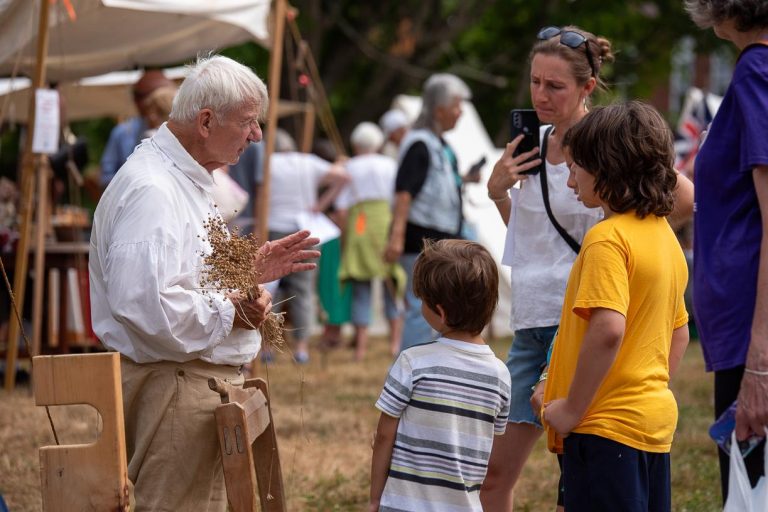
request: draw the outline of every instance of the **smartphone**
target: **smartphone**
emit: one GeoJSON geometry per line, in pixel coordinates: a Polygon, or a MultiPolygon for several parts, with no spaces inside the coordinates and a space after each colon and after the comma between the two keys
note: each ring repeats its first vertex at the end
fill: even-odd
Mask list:
{"type": "MultiPolygon", "coordinates": [[[[737,402],[734,402],[710,427],[709,432],[710,436],[716,443],[726,454],[730,454],[731,435],[735,427],[735,417],[737,402]]],[[[756,436],[752,436],[746,440],[738,442],[743,457],[745,457],[761,443],[766,439],[756,436]]]]}
{"type": "Polygon", "coordinates": [[[467,172],[468,175],[471,175],[479,173],[485,164],[487,160],[485,156],[482,157],[482,158],[471,166],[467,172]]]}
{"type": "MultiPolygon", "coordinates": [[[[539,131],[540,123],[534,109],[513,109],[510,113],[510,140],[512,140],[521,134],[525,135],[513,154],[513,156],[530,151],[539,145],[539,131]]],[[[540,165],[521,173],[527,175],[539,174],[540,170],[540,165]]],[[[528,161],[538,158],[538,156],[533,156],[528,161]]]]}

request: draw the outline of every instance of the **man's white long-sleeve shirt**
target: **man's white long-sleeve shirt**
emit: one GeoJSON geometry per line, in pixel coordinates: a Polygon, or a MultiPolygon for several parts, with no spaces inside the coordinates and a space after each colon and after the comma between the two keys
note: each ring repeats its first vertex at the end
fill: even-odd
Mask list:
{"type": "Polygon", "coordinates": [[[137,363],[164,361],[182,362],[198,359],[212,363],[238,366],[252,360],[260,349],[261,339],[259,331],[233,328],[235,310],[233,304],[218,293],[204,295],[199,284],[203,253],[210,253],[203,224],[209,217],[219,215],[211,195],[213,181],[210,173],[196,162],[164,124],[151,139],[143,141],[120,170],[105,191],[95,211],[90,246],[89,269],[93,330],[104,345],[119,352],[137,363]]]}

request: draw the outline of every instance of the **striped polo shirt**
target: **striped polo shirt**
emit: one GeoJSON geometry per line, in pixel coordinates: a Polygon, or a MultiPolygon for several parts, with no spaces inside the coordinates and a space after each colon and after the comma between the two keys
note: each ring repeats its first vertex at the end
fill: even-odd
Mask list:
{"type": "Polygon", "coordinates": [[[442,337],[434,342],[410,348],[402,352],[390,370],[385,385],[376,405],[383,413],[400,419],[387,480],[380,504],[380,511],[448,512],[483,511],[479,499],[479,491],[487,470],[494,434],[501,434],[505,431],[509,409],[510,379],[508,370],[487,345],[478,345],[442,337]]]}

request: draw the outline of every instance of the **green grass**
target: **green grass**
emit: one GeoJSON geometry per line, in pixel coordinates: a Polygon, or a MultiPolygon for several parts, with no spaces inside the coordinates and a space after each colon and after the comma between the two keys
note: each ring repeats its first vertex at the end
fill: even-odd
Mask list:
{"type": "MultiPolygon", "coordinates": [[[[268,369],[259,363],[255,373],[269,380],[289,511],[360,511],[367,505],[372,436],[379,416],[374,406],[391,361],[384,340],[372,340],[368,358],[362,363],[353,362],[351,351],[340,349],[323,357],[313,351],[311,363],[306,368],[293,365],[285,354],[279,354],[276,363],[268,369]]],[[[721,510],[716,450],[706,431],[712,420],[711,400],[712,376],[705,373],[699,344],[691,343],[672,385],[680,408],[680,418],[672,452],[673,511],[705,512],[721,510]]],[[[37,447],[53,443],[43,408],[35,407],[27,388],[20,388],[12,393],[0,392],[0,491],[13,512],[40,511],[38,459],[37,447]]],[[[516,511],[548,511],[554,509],[558,471],[555,457],[547,451],[542,437],[524,470],[515,495],[516,511]]],[[[53,418],[63,443],[73,443],[92,438],[95,427],[93,411],[88,408],[56,407],[53,418]]],[[[496,354],[503,357],[508,348],[509,339],[491,342],[496,354]]]]}

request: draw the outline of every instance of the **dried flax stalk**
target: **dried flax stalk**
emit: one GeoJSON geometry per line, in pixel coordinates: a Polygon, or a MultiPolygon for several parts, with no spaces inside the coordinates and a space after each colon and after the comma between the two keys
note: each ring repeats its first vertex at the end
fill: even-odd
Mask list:
{"type": "MultiPolygon", "coordinates": [[[[221,216],[209,217],[203,224],[211,250],[210,254],[203,253],[203,267],[200,277],[200,283],[204,294],[212,300],[211,293],[221,293],[227,296],[231,294],[244,293],[250,301],[258,298],[260,291],[258,287],[260,275],[253,267],[254,256],[261,246],[253,233],[242,237],[236,231],[230,234],[221,216]]],[[[285,342],[283,335],[284,313],[270,313],[259,328],[265,344],[280,351],[285,342]]]]}

